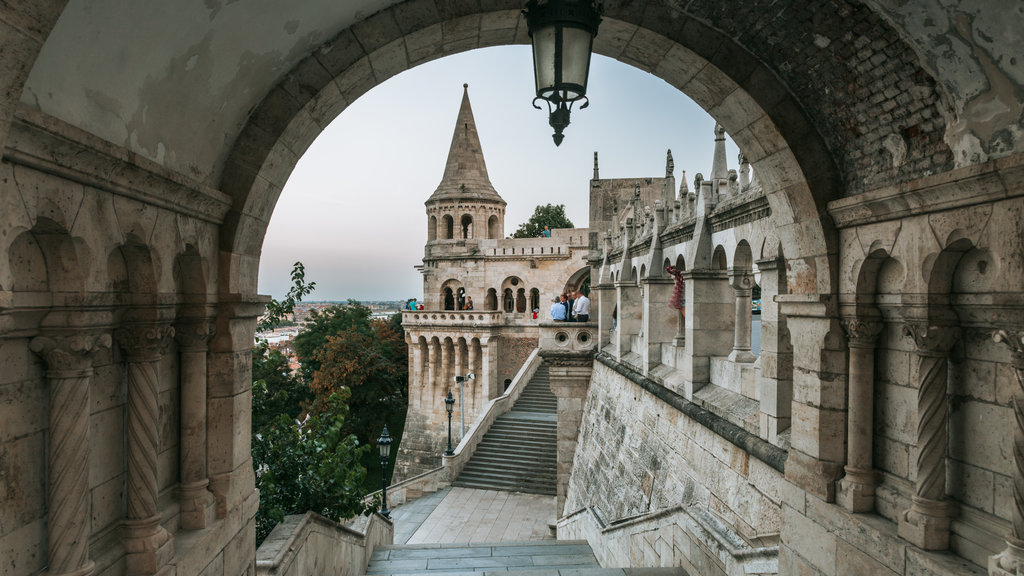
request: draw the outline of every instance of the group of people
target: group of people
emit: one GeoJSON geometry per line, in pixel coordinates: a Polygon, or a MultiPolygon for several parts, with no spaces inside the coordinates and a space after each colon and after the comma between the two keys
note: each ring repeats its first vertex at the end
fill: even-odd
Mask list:
{"type": "Polygon", "coordinates": [[[588,322],[590,313],[590,300],[582,291],[578,290],[574,292],[562,293],[560,296],[554,299],[550,309],[551,319],[555,321],[580,322],[588,322]]]}

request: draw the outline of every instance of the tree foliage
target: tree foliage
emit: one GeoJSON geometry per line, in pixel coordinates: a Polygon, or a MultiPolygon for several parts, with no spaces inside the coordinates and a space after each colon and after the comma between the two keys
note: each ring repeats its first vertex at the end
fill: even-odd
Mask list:
{"type": "Polygon", "coordinates": [[[267,305],[266,313],[257,324],[257,332],[263,332],[285,323],[285,316],[293,312],[295,304],[314,290],[316,286],[315,282],[305,282],[305,274],[303,262],[296,262],[291,273],[292,285],[284,300],[279,301],[273,298],[267,305]]]}
{"type": "Polygon", "coordinates": [[[373,320],[369,309],[354,300],[345,305],[333,306],[313,315],[311,321],[296,338],[294,345],[316,403],[322,402],[336,392],[344,391],[350,411],[346,429],[364,442],[372,442],[380,431],[385,415],[397,412],[404,414],[407,404],[407,348],[399,319],[373,320]]]}
{"type": "Polygon", "coordinates": [[[287,414],[281,414],[271,420],[253,439],[252,453],[256,472],[256,486],[260,493],[260,504],[257,516],[257,541],[261,542],[284,516],[311,510],[328,518],[339,520],[370,511],[363,500],[366,469],[359,463],[370,451],[370,445],[361,445],[355,435],[344,433],[347,410],[344,394],[339,392],[329,397],[322,412],[308,415],[303,421],[294,420],[287,414]]]}
{"type": "Polygon", "coordinates": [[[560,204],[556,205],[550,204],[537,206],[533,215],[512,234],[512,238],[523,238],[542,237],[545,225],[550,229],[563,228],[574,228],[573,224],[567,217],[565,213],[565,204],[560,204]]]}

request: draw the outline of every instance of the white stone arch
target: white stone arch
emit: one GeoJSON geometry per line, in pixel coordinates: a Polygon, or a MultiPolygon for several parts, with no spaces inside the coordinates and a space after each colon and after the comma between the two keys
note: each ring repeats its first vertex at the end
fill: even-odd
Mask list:
{"type": "MultiPolygon", "coordinates": [[[[700,55],[687,46],[631,20],[640,16],[624,13],[606,17],[594,51],[637,65],[636,61],[627,57],[621,38],[656,36],[668,50],[642,66],[688,94],[721,123],[755,168],[765,189],[780,236],[792,256],[803,263],[794,269],[791,281],[797,291],[814,290],[819,286],[834,286],[835,233],[817,217],[825,202],[838,195],[839,176],[827,150],[819,140],[805,136],[816,132],[803,115],[781,114],[780,103],[788,103],[788,91],[782,86],[772,90],[773,75],[752,74],[749,67],[758,60],[744,57],[744,74],[734,71],[735,79],[700,55]],[[796,146],[789,145],[783,132],[802,135],[796,146]],[[806,166],[813,179],[808,180],[801,166],[806,166]],[[754,92],[743,89],[748,83],[754,92]]],[[[256,170],[252,171],[253,162],[237,163],[238,154],[252,155],[248,132],[244,130],[226,165],[222,181],[229,192],[240,197],[228,217],[223,249],[230,253],[258,256],[265,228],[269,216],[291,167],[299,156],[290,150],[305,150],[317,133],[296,132],[298,125],[307,126],[310,115],[336,114],[377,82],[372,80],[359,82],[350,92],[338,94],[334,84],[318,94],[315,114],[310,105],[301,107],[282,123],[271,127],[254,120],[253,133],[278,135],[274,141],[262,137],[256,170]],[[287,158],[285,171],[276,159],[287,158]]],[[[483,28],[517,17],[511,9],[481,12],[479,25],[483,28]]],[[[439,44],[420,54],[412,65],[406,60],[388,75],[447,54],[439,44]]],[[[356,76],[356,61],[338,70],[336,82],[347,86],[356,76]]],[[[405,32],[397,31],[394,40],[402,42],[420,29],[414,26],[405,32]]],[[[524,41],[525,37],[488,40],[487,45],[524,41]]],[[[466,43],[465,50],[485,44],[477,37],[478,44],[466,43]]],[[[381,17],[387,17],[395,8],[384,9],[381,17]]],[[[710,28],[707,37],[718,36],[710,28]]],[[[255,285],[243,291],[255,293],[255,285]]]]}

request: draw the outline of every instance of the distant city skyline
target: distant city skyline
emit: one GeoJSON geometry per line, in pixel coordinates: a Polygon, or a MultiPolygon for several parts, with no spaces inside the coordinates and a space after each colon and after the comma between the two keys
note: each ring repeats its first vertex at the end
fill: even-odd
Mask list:
{"type": "MultiPolygon", "coordinates": [[[[534,110],[531,54],[528,45],[479,49],[427,63],[389,79],[357,99],[316,139],[295,167],[276,206],[264,242],[259,275],[259,292],[281,298],[290,286],[290,271],[295,260],[304,262],[307,280],[317,282],[317,289],[306,300],[401,300],[422,296],[422,276],[413,267],[421,263],[426,236],[425,202],[441,180],[464,84],[469,83],[469,93],[491,182],[507,203],[504,236],[514,232],[541,203],[565,204],[568,217],[578,228],[588,225],[589,182],[593,173],[593,153],[598,151],[601,178],[664,177],[667,148],[672,150],[678,187],[684,169],[689,186],[698,172],[708,174],[712,162],[714,120],[683,93],[653,75],[595,54],[588,89],[592,104],[585,110],[574,110],[561,147],[554,147],[546,111],[534,110]]],[[[737,168],[738,148],[727,140],[729,167],[737,168]]]]}

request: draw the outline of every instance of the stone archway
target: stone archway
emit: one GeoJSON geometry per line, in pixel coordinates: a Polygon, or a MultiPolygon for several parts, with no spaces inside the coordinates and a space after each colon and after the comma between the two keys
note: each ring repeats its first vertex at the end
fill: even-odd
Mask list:
{"type": "MultiPolygon", "coordinates": [[[[837,249],[830,224],[819,219],[826,202],[841,195],[841,174],[819,132],[784,85],[744,49],[710,28],[689,20],[690,36],[720,40],[720,47],[709,52],[705,42],[694,43],[684,29],[656,31],[643,26],[635,14],[608,14],[594,51],[652,72],[683,91],[718,119],[749,158],[769,194],[769,199],[787,255],[793,254],[790,279],[792,293],[832,291],[837,283],[833,271],[837,249]],[[692,43],[703,54],[686,47],[692,43]]],[[[385,35],[359,48],[352,45],[354,31],[345,31],[329,43],[330,51],[342,50],[349,56],[333,61],[318,91],[309,86],[302,100],[286,93],[286,84],[279,85],[252,115],[228,158],[220,185],[235,199],[222,231],[221,248],[230,269],[221,271],[232,281],[229,293],[256,294],[255,271],[263,236],[274,206],[293,165],[320,130],[351,101],[379,82],[382,78],[448,54],[479,47],[523,42],[525,33],[517,11],[497,10],[418,23],[404,31],[397,27],[380,30],[385,35]],[[444,43],[444,31],[456,26],[468,27],[465,41],[453,46],[444,43]],[[412,47],[433,33],[441,36],[413,52],[412,47]]],[[[397,8],[388,9],[374,17],[381,22],[401,17],[397,8]]],[[[307,66],[327,67],[314,54],[307,66]]]]}

